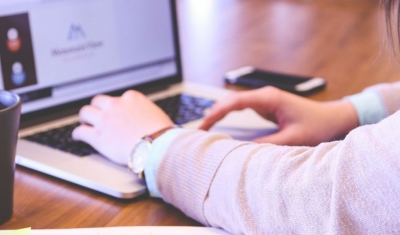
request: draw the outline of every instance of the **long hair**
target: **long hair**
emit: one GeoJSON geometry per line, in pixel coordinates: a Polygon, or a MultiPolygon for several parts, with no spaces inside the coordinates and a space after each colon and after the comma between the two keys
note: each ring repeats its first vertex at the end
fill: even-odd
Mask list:
{"type": "Polygon", "coordinates": [[[390,45],[395,53],[397,52],[395,48],[399,48],[400,30],[400,4],[398,4],[398,0],[381,0],[385,10],[386,22],[386,23],[388,38],[390,45]]]}

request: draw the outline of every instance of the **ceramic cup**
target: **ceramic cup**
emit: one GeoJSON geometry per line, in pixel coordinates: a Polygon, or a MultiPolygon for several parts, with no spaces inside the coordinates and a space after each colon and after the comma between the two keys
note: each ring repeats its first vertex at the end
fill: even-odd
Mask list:
{"type": "Polygon", "coordinates": [[[13,211],[13,200],[14,178],[15,165],[16,147],[18,135],[21,107],[21,100],[19,96],[11,92],[0,90],[0,224],[1,224],[7,221],[11,218],[13,211]]]}

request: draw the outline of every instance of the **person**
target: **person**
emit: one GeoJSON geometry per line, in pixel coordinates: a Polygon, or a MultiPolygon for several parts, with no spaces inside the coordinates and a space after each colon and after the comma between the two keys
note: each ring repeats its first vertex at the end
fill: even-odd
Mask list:
{"type": "MultiPolygon", "coordinates": [[[[80,112],[81,125],[72,132],[74,138],[88,143],[109,159],[119,164],[127,164],[137,141],[143,136],[154,133],[158,135],[145,159],[144,171],[150,194],[155,197],[159,197],[183,211],[187,215],[207,226],[219,227],[235,234],[400,234],[400,147],[399,143],[400,133],[400,82],[375,85],[358,94],[331,102],[316,102],[270,87],[236,93],[216,104],[206,118],[200,130],[190,130],[174,127],[168,116],[142,94],[135,91],[128,91],[120,97],[96,96],[89,105],[83,107],[80,112]],[[258,114],[277,123],[280,129],[277,133],[247,142],[235,140],[224,134],[207,132],[210,127],[230,111],[248,108],[254,109],[258,114]]],[[[389,23],[393,10],[397,5],[397,0],[384,0],[389,23]]]]}

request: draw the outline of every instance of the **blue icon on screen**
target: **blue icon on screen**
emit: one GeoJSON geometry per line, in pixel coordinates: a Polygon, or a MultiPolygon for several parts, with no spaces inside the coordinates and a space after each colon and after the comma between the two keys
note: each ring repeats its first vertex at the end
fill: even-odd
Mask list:
{"type": "Polygon", "coordinates": [[[82,25],[72,24],[71,25],[68,34],[68,40],[74,40],[86,38],[86,36],[85,32],[81,26],[82,25]]]}
{"type": "Polygon", "coordinates": [[[11,78],[14,85],[19,86],[23,84],[26,80],[26,74],[24,71],[22,64],[19,62],[15,62],[12,66],[12,71],[11,78]]]}

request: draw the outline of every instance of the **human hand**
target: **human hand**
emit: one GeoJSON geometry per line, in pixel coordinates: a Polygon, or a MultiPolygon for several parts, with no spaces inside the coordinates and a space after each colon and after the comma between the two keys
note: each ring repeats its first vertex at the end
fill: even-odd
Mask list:
{"type": "Polygon", "coordinates": [[[74,130],[72,135],[75,140],[83,141],[89,144],[102,154],[118,164],[127,165],[129,156],[136,142],[143,136],[147,134],[151,134],[166,127],[173,125],[173,123],[167,115],[156,105],[142,94],[136,91],[127,91],[120,97],[112,97],[104,95],[99,95],[93,98],[90,105],[86,105],[81,109],[79,114],[81,125],[74,130]]]}
{"type": "Polygon", "coordinates": [[[282,145],[303,145],[314,146],[322,142],[332,140],[335,138],[343,136],[358,126],[358,118],[355,110],[353,106],[350,102],[341,100],[332,102],[316,102],[269,86],[255,90],[233,93],[213,106],[199,129],[207,130],[231,111],[250,108],[257,112],[261,116],[278,124],[279,128],[278,132],[253,140],[260,143],[265,142],[282,145]]]}

